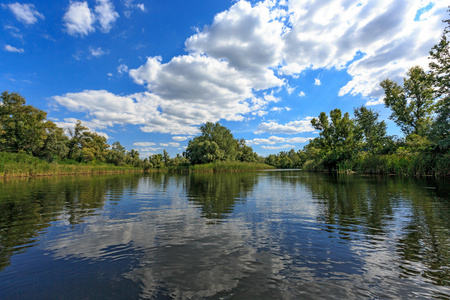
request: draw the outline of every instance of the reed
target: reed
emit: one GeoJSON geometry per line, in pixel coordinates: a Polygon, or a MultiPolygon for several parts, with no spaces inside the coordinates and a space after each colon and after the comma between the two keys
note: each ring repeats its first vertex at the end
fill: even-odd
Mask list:
{"type": "Polygon", "coordinates": [[[40,159],[24,153],[12,153],[0,152],[0,178],[25,177],[60,175],[96,174],[121,173],[138,172],[142,172],[143,169],[126,166],[118,166],[95,162],[87,164],[77,163],[55,162],[49,163],[40,159]]]}

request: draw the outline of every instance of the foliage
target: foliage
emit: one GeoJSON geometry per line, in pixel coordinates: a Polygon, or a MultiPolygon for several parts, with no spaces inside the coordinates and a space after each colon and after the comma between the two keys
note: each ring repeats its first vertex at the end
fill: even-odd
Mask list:
{"type": "Polygon", "coordinates": [[[436,111],[437,116],[433,124],[431,134],[431,138],[436,141],[439,149],[444,151],[450,149],[450,42],[448,36],[450,32],[450,19],[444,21],[447,25],[444,31],[440,42],[431,49],[430,53],[430,57],[432,60],[430,63],[430,68],[434,77],[434,87],[436,92],[436,96],[439,98],[438,107],[436,111]]]}
{"type": "Polygon", "coordinates": [[[230,130],[218,123],[207,122],[199,128],[202,134],[189,141],[186,151],[186,158],[193,164],[198,164],[222,161],[237,161],[248,162],[257,161],[257,155],[254,153],[252,148],[246,145],[243,139],[239,141],[234,138],[230,130]]]}
{"type": "Polygon", "coordinates": [[[410,69],[407,73],[407,78],[404,78],[403,88],[393,81],[389,79],[382,81],[381,85],[385,92],[385,96],[384,100],[385,106],[391,109],[392,113],[390,117],[401,129],[407,135],[412,134],[423,135],[427,134],[430,128],[432,120],[432,114],[434,110],[434,94],[432,86],[433,82],[433,74],[427,74],[421,67],[416,66],[410,69]]]}
{"type": "Polygon", "coordinates": [[[386,135],[386,124],[384,121],[378,122],[379,114],[376,112],[363,106],[354,109],[355,120],[356,126],[355,131],[356,139],[362,141],[362,149],[371,153],[376,153],[385,147],[389,139],[386,135]]]}

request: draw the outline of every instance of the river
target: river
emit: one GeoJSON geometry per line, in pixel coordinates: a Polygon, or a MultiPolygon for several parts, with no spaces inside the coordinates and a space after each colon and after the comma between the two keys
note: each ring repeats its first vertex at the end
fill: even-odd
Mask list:
{"type": "Polygon", "coordinates": [[[211,174],[171,174],[167,173],[73,177],[55,177],[0,182],[0,299],[377,299],[422,298],[450,299],[450,183],[449,179],[385,177],[313,174],[294,170],[211,174]]]}

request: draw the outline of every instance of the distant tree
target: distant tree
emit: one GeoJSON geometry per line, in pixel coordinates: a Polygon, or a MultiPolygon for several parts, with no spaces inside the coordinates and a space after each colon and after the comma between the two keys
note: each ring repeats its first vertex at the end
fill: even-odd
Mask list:
{"type": "Polygon", "coordinates": [[[39,152],[42,148],[47,137],[47,129],[52,127],[52,121],[46,121],[47,113],[31,105],[27,105],[25,100],[19,93],[10,93],[6,91],[1,94],[0,111],[0,151],[17,152],[21,150],[34,155],[39,155],[39,152]]]}
{"type": "Polygon", "coordinates": [[[238,143],[237,154],[237,155],[236,159],[243,162],[257,162],[258,160],[258,155],[253,151],[252,147],[246,145],[246,141],[244,139],[240,139],[238,143]]]}
{"type": "Polygon", "coordinates": [[[406,135],[415,134],[423,136],[428,133],[432,122],[432,114],[434,110],[434,92],[432,87],[433,81],[433,75],[427,73],[420,67],[417,66],[412,68],[407,72],[407,77],[404,79],[403,88],[391,80],[387,79],[380,83],[385,92],[384,102],[386,107],[391,109],[392,113],[390,117],[401,129],[406,135]]]}
{"type": "Polygon", "coordinates": [[[386,123],[383,121],[379,122],[378,120],[379,114],[376,112],[363,106],[354,109],[355,120],[356,126],[355,131],[358,140],[363,140],[363,148],[370,152],[376,152],[380,150],[384,145],[387,141],[388,137],[386,135],[386,123]]]}
{"type": "Polygon", "coordinates": [[[125,147],[122,146],[118,140],[111,145],[111,149],[107,152],[106,159],[107,162],[118,166],[125,165],[126,163],[127,158],[126,151],[125,147]]]}
{"type": "Polygon", "coordinates": [[[84,132],[88,130],[88,128],[82,125],[80,120],[77,120],[77,122],[75,125],[73,131],[72,129],[68,129],[70,137],[70,139],[68,143],[68,158],[73,159],[77,159],[81,158],[81,142],[84,137],[84,132]]]}
{"type": "Polygon", "coordinates": [[[53,161],[55,158],[60,160],[65,159],[67,155],[69,150],[68,146],[69,138],[64,134],[64,130],[58,127],[52,122],[48,120],[46,129],[47,131],[47,137],[39,154],[39,157],[46,159],[48,161],[53,161]]]}
{"type": "Polygon", "coordinates": [[[228,160],[235,160],[237,156],[238,142],[234,138],[229,129],[217,123],[208,122],[200,127],[201,135],[189,141],[186,153],[187,158],[194,164],[205,163],[228,160]]]}
{"type": "Polygon", "coordinates": [[[314,118],[310,122],[315,129],[320,131],[319,136],[310,142],[321,151],[319,155],[323,160],[323,166],[330,171],[336,169],[340,163],[351,160],[356,153],[356,149],[359,141],[357,135],[355,135],[355,126],[348,113],[345,113],[342,117],[342,113],[340,109],[335,109],[330,112],[330,118],[323,112],[319,115],[318,119],[314,118]]]}

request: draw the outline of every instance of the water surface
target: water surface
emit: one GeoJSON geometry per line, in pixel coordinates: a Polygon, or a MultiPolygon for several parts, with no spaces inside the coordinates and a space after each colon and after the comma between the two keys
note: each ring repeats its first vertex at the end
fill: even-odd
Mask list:
{"type": "Polygon", "coordinates": [[[291,171],[259,172],[223,174],[163,174],[49,178],[0,183],[0,299],[256,299],[357,299],[424,298],[450,299],[450,185],[448,180],[418,179],[391,177],[335,176],[291,171]]]}

